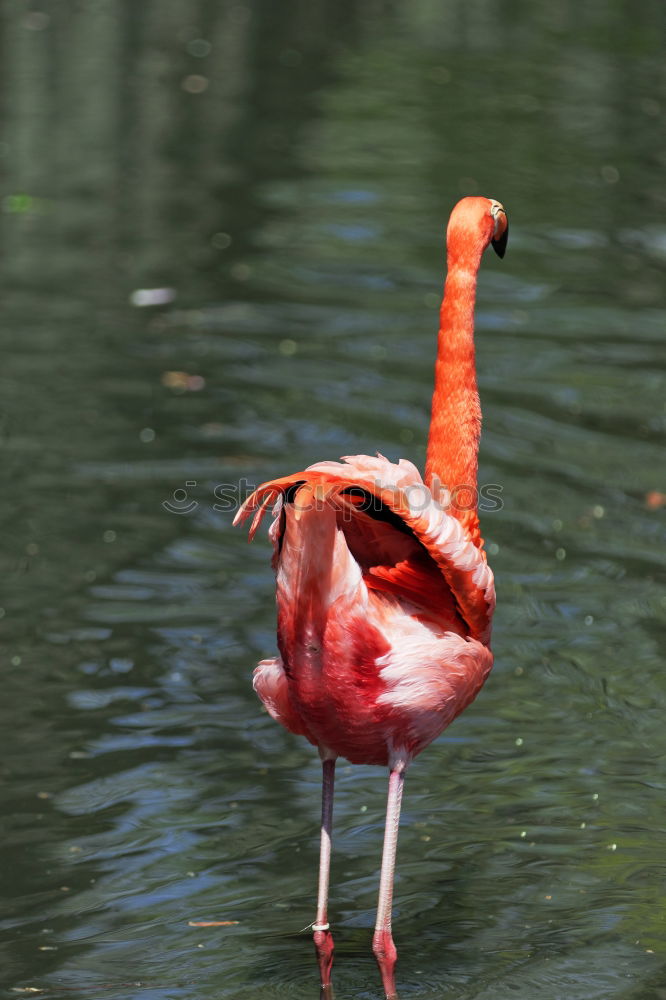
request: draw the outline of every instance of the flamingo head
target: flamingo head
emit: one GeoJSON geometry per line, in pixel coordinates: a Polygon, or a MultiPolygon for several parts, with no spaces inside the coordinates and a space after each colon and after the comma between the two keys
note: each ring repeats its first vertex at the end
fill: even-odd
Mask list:
{"type": "Polygon", "coordinates": [[[508,238],[508,222],[505,210],[501,203],[494,199],[475,196],[462,198],[456,205],[451,214],[447,230],[447,247],[450,255],[458,256],[467,248],[476,250],[480,255],[490,244],[501,259],[505,254],[508,238]]]}

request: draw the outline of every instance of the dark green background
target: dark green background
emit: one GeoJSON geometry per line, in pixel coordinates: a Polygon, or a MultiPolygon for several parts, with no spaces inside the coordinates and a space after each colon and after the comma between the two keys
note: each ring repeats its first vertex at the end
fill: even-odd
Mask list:
{"type": "MultiPolygon", "coordinates": [[[[459,0],[455,2],[120,0],[3,0],[0,25],[2,532],[2,891],[0,981],[8,998],[32,986],[46,995],[161,1000],[315,998],[317,983],[310,940],[317,848],[319,767],[312,749],[268,720],[251,690],[251,668],[276,647],[269,551],[264,535],[250,547],[215,497],[314,461],[360,451],[423,462],[443,261],[443,227],[457,197],[477,192],[503,201],[512,225],[507,257],[484,259],[477,315],[477,350],[484,419],[480,482],[502,486],[503,508],[482,518],[497,583],[496,668],[478,701],[414,764],[407,781],[394,916],[402,997],[438,1000],[656,1000],[666,997],[664,573],[664,369],[666,229],[664,3],[459,0]],[[170,305],[140,307],[137,289],[172,288],[170,305]],[[161,505],[188,482],[193,513],[171,513],[161,505]],[[198,930],[188,920],[239,920],[239,924],[198,930]]],[[[331,897],[339,998],[377,998],[381,990],[370,947],[384,811],[385,776],[379,769],[340,767],[331,897]]]]}

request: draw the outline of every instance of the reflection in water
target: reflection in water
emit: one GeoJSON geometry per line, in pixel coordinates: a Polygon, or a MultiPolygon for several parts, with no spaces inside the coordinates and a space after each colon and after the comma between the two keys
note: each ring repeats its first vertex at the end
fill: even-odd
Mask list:
{"type": "MultiPolygon", "coordinates": [[[[2,437],[7,484],[2,512],[4,677],[2,814],[7,821],[1,977],[8,989],[70,990],[113,997],[312,997],[311,900],[301,876],[316,863],[319,767],[309,751],[262,716],[249,685],[250,668],[273,644],[274,609],[264,544],[249,547],[215,505],[242,481],[250,486],[284,468],[370,448],[423,463],[443,244],[442,222],[461,193],[499,196],[512,217],[512,245],[502,268],[489,261],[479,286],[478,359],[483,407],[482,482],[501,484],[504,507],[483,520],[498,582],[494,674],[479,700],[412,769],[401,840],[396,926],[403,997],[647,997],[662,987],[664,950],[659,887],[664,691],[659,640],[666,607],[663,568],[663,184],[663,6],[449,4],[265,3],[107,2],[43,3],[9,6],[2,27],[2,437]],[[174,289],[173,302],[141,307],[137,289],[174,289]],[[181,489],[199,506],[187,515],[162,506],[181,489]],[[239,924],[191,928],[206,920],[239,924]]],[[[383,804],[374,770],[342,769],[334,864],[338,996],[376,996],[376,973],[369,949],[383,804]]]]}

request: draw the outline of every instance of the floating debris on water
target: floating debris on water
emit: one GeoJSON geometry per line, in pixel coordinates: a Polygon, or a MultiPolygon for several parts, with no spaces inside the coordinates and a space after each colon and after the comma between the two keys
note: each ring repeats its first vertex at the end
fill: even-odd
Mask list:
{"type": "Polygon", "coordinates": [[[175,288],[163,287],[162,288],[144,289],[137,289],[132,292],[130,296],[130,302],[133,306],[138,307],[156,306],[168,304],[175,300],[176,296],[175,288]]]}

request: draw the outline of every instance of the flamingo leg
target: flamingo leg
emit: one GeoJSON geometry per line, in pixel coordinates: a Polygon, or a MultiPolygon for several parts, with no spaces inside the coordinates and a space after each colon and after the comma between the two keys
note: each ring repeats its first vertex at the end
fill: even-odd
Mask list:
{"type": "Polygon", "coordinates": [[[330,869],[333,801],[334,791],[335,759],[322,759],[322,810],[320,859],[316,918],[313,927],[313,937],[321,978],[322,996],[328,997],[332,996],[330,979],[333,960],[334,942],[329,927],[327,911],[330,869]]]}
{"type": "Polygon", "coordinates": [[[386,821],[376,922],[372,946],[379,968],[387,1000],[397,1000],[394,973],[397,956],[397,951],[393,940],[391,926],[393,888],[401,804],[406,763],[398,760],[391,768],[388,791],[386,821]]]}

